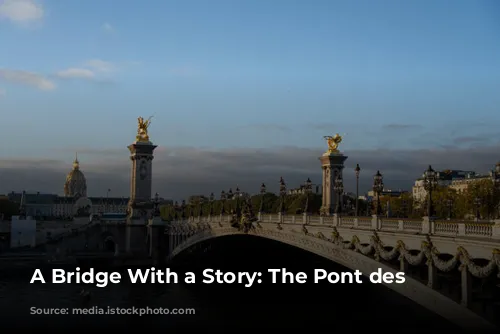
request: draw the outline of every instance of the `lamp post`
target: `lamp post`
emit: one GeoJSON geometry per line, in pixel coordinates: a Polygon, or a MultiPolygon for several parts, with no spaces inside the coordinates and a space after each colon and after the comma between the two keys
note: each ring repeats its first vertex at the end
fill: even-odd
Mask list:
{"type": "Polygon", "coordinates": [[[343,181],[340,172],[335,179],[334,184],[334,190],[337,195],[337,198],[335,212],[336,214],[340,214],[342,210],[341,205],[341,196],[343,195],[344,191],[343,181]]]}
{"type": "Polygon", "coordinates": [[[286,189],[286,184],[283,178],[281,176],[280,179],[279,189],[280,199],[280,213],[283,214],[285,213],[285,203],[286,189]]]}
{"type": "Polygon", "coordinates": [[[446,203],[448,208],[448,220],[451,220],[452,216],[453,203],[453,199],[452,198],[448,198],[446,203]]]}
{"type": "Polygon", "coordinates": [[[185,212],[186,204],[185,200],[182,200],[180,208],[181,210],[181,217],[183,221],[185,220],[186,216],[185,212]]]}
{"type": "Polygon", "coordinates": [[[179,205],[177,201],[175,201],[173,205],[174,213],[174,220],[177,220],[179,211],[179,205]]]}
{"type": "Polygon", "coordinates": [[[433,209],[432,194],[433,190],[435,190],[437,186],[437,175],[436,173],[432,168],[430,164],[428,168],[424,173],[424,188],[427,192],[428,193],[428,197],[427,216],[430,217],[432,216],[434,211],[433,209]]]}
{"type": "Polygon", "coordinates": [[[373,177],[373,192],[375,193],[377,202],[376,213],[377,216],[381,214],[380,194],[381,194],[384,188],[383,177],[379,170],[373,177]]]}
{"type": "Polygon", "coordinates": [[[407,206],[407,200],[405,199],[403,199],[401,203],[401,211],[403,218],[406,218],[407,206]]]}
{"type": "Polygon", "coordinates": [[[264,211],[264,197],[267,191],[265,183],[262,183],[260,189],[261,200],[260,202],[259,213],[263,213],[264,211]]]}
{"type": "Polygon", "coordinates": [[[197,216],[201,217],[203,215],[203,211],[204,197],[202,196],[200,196],[199,201],[199,215],[197,216]]]}
{"type": "Polygon", "coordinates": [[[154,215],[157,216],[158,216],[160,212],[159,208],[160,198],[158,192],[156,192],[154,198],[154,215]]]}
{"type": "Polygon", "coordinates": [[[360,168],[359,164],[357,164],[354,170],[355,171],[356,181],[356,192],[355,215],[357,218],[359,211],[359,177],[361,169],[360,168]]]}
{"type": "Polygon", "coordinates": [[[210,195],[209,199],[210,203],[210,208],[209,215],[210,217],[213,216],[213,206],[215,198],[215,196],[213,192],[210,195]]]}
{"type": "Polygon", "coordinates": [[[480,219],[480,208],[482,203],[481,202],[481,198],[477,197],[474,200],[474,204],[476,212],[476,220],[479,221],[480,219]]]}
{"type": "Polygon", "coordinates": [[[310,195],[312,192],[312,182],[309,177],[305,182],[305,187],[306,201],[304,209],[304,214],[309,214],[309,199],[310,195]]]}
{"type": "Polygon", "coordinates": [[[221,210],[220,214],[223,215],[225,212],[225,208],[226,194],[224,190],[222,190],[220,195],[221,205],[221,210]]]}
{"type": "Polygon", "coordinates": [[[313,193],[312,192],[312,182],[309,177],[305,182],[305,190],[307,194],[313,193]]]}
{"type": "Polygon", "coordinates": [[[237,186],[234,194],[236,198],[236,212],[237,216],[240,216],[241,212],[240,205],[240,197],[241,193],[239,187],[240,186],[237,186]]]}

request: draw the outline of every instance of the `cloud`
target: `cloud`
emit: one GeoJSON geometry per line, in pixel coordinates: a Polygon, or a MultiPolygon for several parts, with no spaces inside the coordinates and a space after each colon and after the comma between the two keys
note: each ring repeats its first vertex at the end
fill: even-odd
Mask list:
{"type": "Polygon", "coordinates": [[[8,82],[16,83],[35,87],[41,90],[49,91],[55,89],[55,84],[44,76],[33,72],[19,70],[1,69],[0,67],[0,80],[4,80],[8,82]]]}
{"type": "MultiPolygon", "coordinates": [[[[284,178],[289,188],[297,187],[309,177],[316,184],[321,183],[321,172],[318,157],[322,154],[322,150],[294,147],[263,149],[236,149],[214,150],[185,147],[158,146],[153,163],[153,192],[159,192],[161,196],[166,198],[181,199],[193,194],[219,193],[237,185],[244,191],[257,193],[261,183],[265,182],[270,191],[278,191],[280,175],[284,178]]],[[[355,191],[354,168],[358,162],[361,168],[360,181],[360,192],[367,192],[371,187],[373,176],[378,169],[382,172],[387,188],[409,190],[414,182],[430,164],[437,170],[452,169],[475,170],[480,173],[485,173],[495,166],[500,146],[486,146],[472,150],[465,149],[403,150],[391,150],[383,149],[345,152],[348,157],[344,174],[346,191],[355,191]]],[[[0,160],[0,193],[23,190],[47,193],[62,193],[65,177],[71,168],[74,150],[68,150],[68,161],[48,160],[0,160]]],[[[126,150],[122,148],[111,148],[102,150],[78,149],[81,168],[87,179],[88,190],[90,196],[105,196],[106,190],[110,187],[114,196],[128,196],[129,189],[130,163],[126,150]]]]}
{"type": "Polygon", "coordinates": [[[98,59],[91,59],[86,62],[85,65],[90,68],[94,69],[95,71],[102,72],[110,72],[114,70],[115,66],[112,62],[105,61],[98,59]]]}
{"type": "Polygon", "coordinates": [[[0,18],[4,18],[17,23],[25,23],[29,22],[38,21],[42,19],[44,15],[44,10],[42,5],[33,0],[4,0],[0,5],[0,18]]]}
{"type": "Polygon", "coordinates": [[[462,137],[457,137],[453,139],[454,143],[458,145],[459,144],[466,144],[483,143],[487,142],[491,139],[487,136],[460,136],[462,137]]]}
{"type": "Polygon", "coordinates": [[[113,33],[115,32],[115,28],[109,23],[108,24],[107,22],[102,25],[102,30],[107,33],[113,33]]]}
{"type": "Polygon", "coordinates": [[[6,95],[6,90],[2,88],[0,88],[0,98],[6,95]]]}
{"type": "Polygon", "coordinates": [[[91,71],[87,69],[81,68],[68,68],[68,69],[61,71],[57,73],[57,76],[61,78],[76,78],[91,79],[95,77],[95,74],[91,71]]]}
{"type": "MultiPolygon", "coordinates": [[[[56,74],[59,78],[66,79],[79,79],[92,80],[97,79],[100,75],[105,75],[111,72],[115,69],[115,65],[110,62],[98,59],[92,59],[85,62],[79,67],[73,67],[57,72],[56,74]]],[[[100,78],[101,80],[106,78],[100,78]]]]}

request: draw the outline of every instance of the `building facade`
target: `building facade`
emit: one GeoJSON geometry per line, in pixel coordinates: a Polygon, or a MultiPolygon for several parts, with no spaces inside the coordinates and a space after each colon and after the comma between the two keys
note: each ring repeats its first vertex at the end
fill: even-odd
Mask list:
{"type": "MultiPolygon", "coordinates": [[[[64,185],[64,197],[56,194],[28,193],[24,191],[20,192],[12,192],[6,195],[9,200],[19,205],[24,215],[35,217],[39,220],[48,219],[66,219],[76,216],[81,216],[98,215],[106,213],[126,214],[129,200],[129,197],[87,197],[87,185],[85,176],[80,168],[80,164],[77,158],[73,161],[73,169],[67,174],[64,185]]],[[[165,200],[157,196],[151,200],[164,204],[165,200]]]]}
{"type": "MultiPolygon", "coordinates": [[[[480,175],[473,171],[453,170],[446,170],[437,172],[438,186],[444,187],[448,187],[455,190],[459,192],[465,191],[470,185],[478,182],[484,180],[491,178],[491,175],[480,175]]],[[[412,195],[415,202],[424,202],[427,196],[427,192],[424,187],[424,178],[422,177],[415,181],[414,185],[412,188],[412,195]]]]}

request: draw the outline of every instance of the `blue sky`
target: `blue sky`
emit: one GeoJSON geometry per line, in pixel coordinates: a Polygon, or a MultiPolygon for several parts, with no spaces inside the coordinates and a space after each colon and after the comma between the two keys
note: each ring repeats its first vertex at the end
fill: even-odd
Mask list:
{"type": "Polygon", "coordinates": [[[191,146],[208,148],[290,146],[324,148],[323,135],[347,133],[343,146],[346,150],[382,148],[407,149],[498,144],[500,118],[500,3],[496,1],[425,0],[421,1],[249,0],[116,1],[0,0],[0,132],[0,139],[5,144],[0,150],[0,158],[34,157],[73,158],[73,151],[123,148],[134,139],[137,116],[155,115],[150,130],[153,142],[165,147],[191,146]]]}

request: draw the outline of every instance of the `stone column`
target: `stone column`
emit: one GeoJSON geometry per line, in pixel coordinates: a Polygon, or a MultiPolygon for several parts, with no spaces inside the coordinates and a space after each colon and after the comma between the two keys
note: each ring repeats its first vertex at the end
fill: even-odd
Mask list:
{"type": "Polygon", "coordinates": [[[335,207],[337,203],[337,195],[334,190],[334,183],[336,178],[339,173],[342,178],[342,172],[344,168],[344,163],[348,157],[339,152],[335,153],[326,153],[318,159],[321,161],[322,171],[322,202],[321,213],[325,215],[332,215],[335,211],[335,207]]]}
{"type": "Polygon", "coordinates": [[[128,146],[130,153],[130,158],[132,162],[131,170],[130,191],[130,197],[128,205],[128,223],[130,224],[134,221],[140,221],[146,224],[148,219],[152,216],[154,205],[152,201],[152,162],[154,158],[153,153],[157,146],[150,142],[137,141],[128,146]]]}

